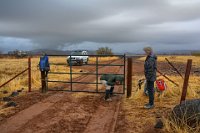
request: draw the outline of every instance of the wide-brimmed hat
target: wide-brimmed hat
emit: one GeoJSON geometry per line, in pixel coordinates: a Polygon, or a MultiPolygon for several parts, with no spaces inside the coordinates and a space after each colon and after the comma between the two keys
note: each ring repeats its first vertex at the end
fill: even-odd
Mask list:
{"type": "Polygon", "coordinates": [[[146,52],[152,52],[154,50],[150,47],[145,47],[142,49],[146,52]]]}

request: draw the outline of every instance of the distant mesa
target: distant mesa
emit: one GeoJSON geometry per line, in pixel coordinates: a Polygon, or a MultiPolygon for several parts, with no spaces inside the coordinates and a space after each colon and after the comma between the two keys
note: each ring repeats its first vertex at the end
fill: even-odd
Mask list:
{"type": "MultiPolygon", "coordinates": [[[[28,51],[24,51],[18,50],[10,51],[9,50],[8,55],[12,56],[21,57],[25,57],[30,55],[34,56],[35,55],[42,55],[44,52],[48,55],[70,55],[72,51],[73,50],[67,50],[65,51],[59,50],[43,49],[36,49],[34,50],[28,51]]],[[[87,50],[90,55],[94,55],[95,53],[95,51],[91,51],[87,50]]]]}
{"type": "MultiPolygon", "coordinates": [[[[18,50],[10,51],[6,54],[2,54],[5,55],[6,55],[18,57],[26,57],[32,55],[30,56],[41,55],[45,52],[48,55],[70,55],[72,51],[76,51],[74,50],[64,50],[66,51],[61,50],[45,49],[34,49],[36,50],[26,51],[18,50]]],[[[154,53],[161,55],[196,55],[194,56],[198,55],[199,57],[200,53],[200,50],[166,50],[164,51],[160,50],[162,51],[157,51],[154,53]]],[[[126,52],[124,53],[120,52],[116,52],[113,54],[120,55],[118,54],[134,55],[142,55],[145,53],[130,52],[126,52]]],[[[96,51],[94,50],[87,50],[89,55],[95,55],[96,53],[96,51]]],[[[76,52],[78,50],[77,48],[76,52]]]]}

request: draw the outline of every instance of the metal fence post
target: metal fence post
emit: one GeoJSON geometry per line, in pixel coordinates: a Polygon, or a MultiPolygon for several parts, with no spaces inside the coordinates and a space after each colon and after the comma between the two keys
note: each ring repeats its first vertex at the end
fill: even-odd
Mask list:
{"type": "Polygon", "coordinates": [[[187,91],[188,85],[190,73],[192,65],[192,59],[188,59],[187,64],[185,76],[183,87],[182,94],[180,102],[180,105],[184,100],[185,102],[187,91]]]}
{"type": "Polygon", "coordinates": [[[72,74],[72,65],[71,54],[70,56],[70,64],[69,62],[70,66],[70,83],[71,81],[70,87],[71,85],[71,92],[73,90],[72,87],[72,77],[73,79],[72,74]]]}
{"type": "Polygon", "coordinates": [[[127,76],[127,98],[131,97],[132,87],[132,58],[130,57],[128,58],[128,62],[127,69],[128,67],[127,76]]]}
{"type": "Polygon", "coordinates": [[[28,92],[31,92],[31,57],[28,57],[28,92]]]}
{"type": "Polygon", "coordinates": [[[96,92],[98,92],[98,54],[96,57],[96,92]]]}

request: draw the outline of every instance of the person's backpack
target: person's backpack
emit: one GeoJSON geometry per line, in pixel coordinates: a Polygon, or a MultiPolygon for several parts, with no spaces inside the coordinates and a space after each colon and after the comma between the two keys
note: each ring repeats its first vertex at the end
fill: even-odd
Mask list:
{"type": "Polygon", "coordinates": [[[156,79],[156,84],[157,90],[162,92],[163,91],[167,89],[167,86],[164,80],[162,79],[158,79],[157,81],[156,79]]]}
{"type": "Polygon", "coordinates": [[[49,65],[48,56],[42,56],[44,57],[40,57],[40,60],[39,65],[40,71],[49,71],[50,67],[49,69],[49,65]]]}

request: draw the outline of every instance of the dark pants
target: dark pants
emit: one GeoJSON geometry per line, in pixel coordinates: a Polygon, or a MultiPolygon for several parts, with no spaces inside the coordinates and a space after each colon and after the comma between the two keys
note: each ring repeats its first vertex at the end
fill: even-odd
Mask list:
{"type": "Polygon", "coordinates": [[[149,103],[150,105],[154,105],[154,81],[147,81],[147,87],[149,98],[149,103]]]}
{"type": "Polygon", "coordinates": [[[113,95],[114,86],[113,85],[110,89],[110,95],[113,95]]]}
{"type": "Polygon", "coordinates": [[[106,92],[105,99],[111,98],[109,97],[113,95],[114,86],[113,86],[109,89],[111,90],[106,90],[106,92]]]}

